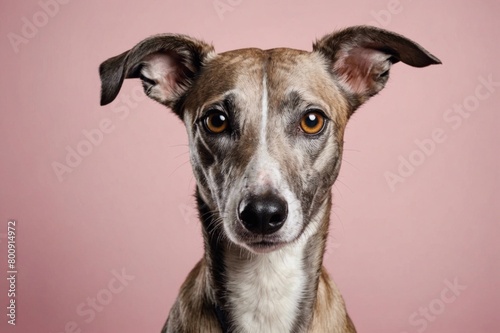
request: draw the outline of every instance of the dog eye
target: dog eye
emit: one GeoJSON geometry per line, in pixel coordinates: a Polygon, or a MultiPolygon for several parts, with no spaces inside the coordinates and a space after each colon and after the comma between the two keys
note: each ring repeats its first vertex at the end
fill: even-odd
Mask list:
{"type": "Polygon", "coordinates": [[[303,132],[307,134],[318,134],[323,128],[325,123],[325,119],[324,117],[320,112],[316,111],[310,111],[312,112],[307,112],[301,119],[300,123],[300,127],[303,132]]]}
{"type": "Polygon", "coordinates": [[[227,116],[223,113],[219,111],[211,113],[209,115],[205,117],[204,123],[205,127],[210,133],[217,134],[224,132],[228,127],[229,125],[227,116]]]}

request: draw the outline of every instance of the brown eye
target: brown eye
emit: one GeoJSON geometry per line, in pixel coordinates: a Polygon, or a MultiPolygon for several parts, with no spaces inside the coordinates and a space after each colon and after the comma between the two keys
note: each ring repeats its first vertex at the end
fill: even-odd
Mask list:
{"type": "Polygon", "coordinates": [[[228,120],[225,114],[221,112],[215,112],[210,114],[206,117],[204,122],[206,129],[210,132],[214,134],[218,134],[223,132],[224,131],[228,128],[228,120]]]}
{"type": "Polygon", "coordinates": [[[302,118],[300,122],[300,129],[307,134],[317,134],[323,129],[325,121],[324,116],[319,113],[320,112],[313,111],[305,114],[302,118]]]}

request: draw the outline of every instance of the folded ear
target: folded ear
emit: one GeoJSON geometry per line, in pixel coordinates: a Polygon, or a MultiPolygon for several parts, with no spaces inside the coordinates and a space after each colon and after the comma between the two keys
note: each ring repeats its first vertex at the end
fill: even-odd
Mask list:
{"type": "Polygon", "coordinates": [[[366,26],[357,26],[327,35],[313,44],[313,50],[320,53],[327,58],[331,71],[338,80],[343,89],[354,98],[354,108],[358,107],[370,97],[376,94],[384,87],[387,82],[391,65],[400,61],[414,67],[423,67],[433,64],[441,64],[440,60],[434,56],[418,44],[401,35],[378,28],[366,26]]]}
{"type": "Polygon", "coordinates": [[[111,103],[117,96],[125,78],[141,78],[146,94],[153,99],[169,107],[173,108],[178,101],[190,86],[194,77],[202,67],[204,62],[210,53],[214,51],[213,47],[203,42],[184,35],[164,34],[150,37],[144,40],[128,51],[107,60],[100,65],[99,69],[101,81],[101,106],[111,103]]]}

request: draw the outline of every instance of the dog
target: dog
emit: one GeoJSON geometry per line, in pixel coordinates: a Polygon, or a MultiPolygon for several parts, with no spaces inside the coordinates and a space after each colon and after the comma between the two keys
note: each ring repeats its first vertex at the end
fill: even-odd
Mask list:
{"type": "Polygon", "coordinates": [[[189,141],[190,158],[196,182],[196,196],[205,249],[204,255],[188,276],[162,330],[167,333],[231,332],[236,333],[290,333],[312,332],[355,333],[355,328],[347,312],[342,296],[322,265],[328,231],[332,197],[331,188],[338,175],[342,158],[344,133],[348,120],[359,106],[383,89],[389,77],[390,66],[400,61],[414,67],[423,67],[442,62],[418,44],[401,35],[374,27],[355,26],[327,35],[315,42],[311,52],[287,48],[263,50],[255,48],[241,49],[217,54],[212,46],[202,41],[181,34],[161,34],[145,39],[130,50],[103,62],[99,67],[101,82],[101,106],[114,101],[125,78],[140,78],[147,95],[172,110],[185,123],[189,141]]]}

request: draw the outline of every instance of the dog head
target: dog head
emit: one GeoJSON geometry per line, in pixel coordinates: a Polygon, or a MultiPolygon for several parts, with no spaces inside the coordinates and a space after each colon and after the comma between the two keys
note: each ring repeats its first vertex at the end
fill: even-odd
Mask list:
{"type": "Polygon", "coordinates": [[[349,28],[326,36],[314,43],[312,52],[283,48],[267,50],[245,49],[216,54],[212,46],[187,36],[168,34],[153,36],[141,42],[132,49],[106,61],[99,67],[102,83],[101,105],[109,104],[116,97],[125,78],[141,78],[147,96],[172,109],[185,123],[189,139],[191,161],[197,182],[199,196],[208,207],[231,242],[256,253],[272,251],[294,241],[316,229],[328,213],[331,187],[337,177],[341,163],[344,129],[349,118],[358,107],[383,88],[388,79],[390,66],[400,61],[414,67],[423,67],[441,62],[417,44],[400,35],[377,28],[362,26],[349,28]]]}

